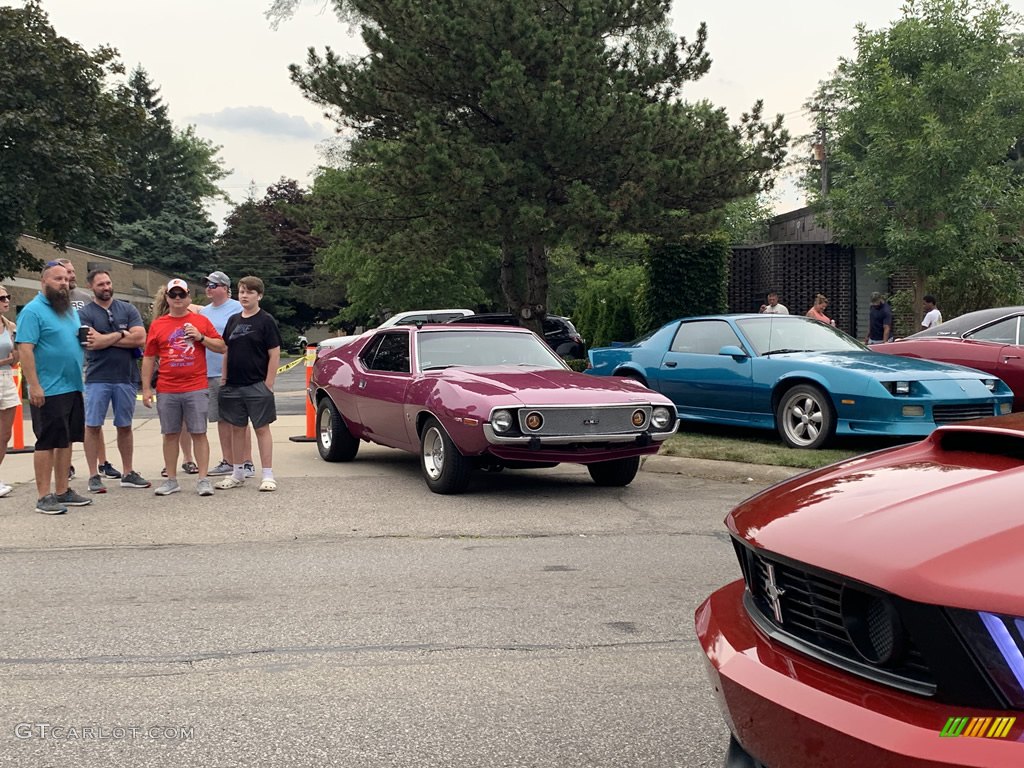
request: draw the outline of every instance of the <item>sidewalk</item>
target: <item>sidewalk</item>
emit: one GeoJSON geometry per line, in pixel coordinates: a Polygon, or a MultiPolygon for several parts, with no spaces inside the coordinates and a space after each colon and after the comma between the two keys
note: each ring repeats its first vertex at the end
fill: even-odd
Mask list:
{"type": "MultiPolygon", "coordinates": [[[[641,470],[723,481],[766,485],[786,479],[804,470],[773,466],[656,455],[645,458],[641,470]]],[[[271,427],[274,440],[274,472],[278,478],[332,476],[331,464],[320,461],[315,442],[292,442],[288,437],[305,435],[306,415],[280,415],[271,427]]],[[[160,471],[163,466],[162,443],[158,420],[154,411],[152,418],[136,418],[134,422],[134,468],[156,487],[161,482],[160,471]]],[[[34,484],[32,452],[7,455],[0,467],[0,480],[16,487],[20,484],[34,484]]],[[[72,485],[83,493],[88,473],[82,444],[75,444],[71,460],[77,472],[72,485]]],[[[116,468],[122,469],[116,443],[116,431],[109,421],[103,426],[108,458],[116,468]]],[[[207,434],[211,444],[210,466],[216,465],[221,457],[216,427],[212,424],[207,434]]],[[[377,452],[394,454],[394,450],[364,443],[360,448],[360,455],[377,452]]],[[[25,444],[32,446],[33,436],[30,419],[24,421],[25,444]]],[[[258,454],[254,458],[258,468],[258,454]]],[[[179,481],[184,476],[179,470],[179,481]]]]}

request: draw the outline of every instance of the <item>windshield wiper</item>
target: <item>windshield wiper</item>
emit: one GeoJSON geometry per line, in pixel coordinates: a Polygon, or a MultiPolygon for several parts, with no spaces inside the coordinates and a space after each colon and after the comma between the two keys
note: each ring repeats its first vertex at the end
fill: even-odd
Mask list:
{"type": "Polygon", "coordinates": [[[764,356],[767,356],[775,354],[793,353],[806,352],[811,350],[783,348],[772,350],[764,354],[764,356]]]}
{"type": "Polygon", "coordinates": [[[436,370],[443,370],[452,367],[457,367],[457,364],[444,364],[442,365],[436,365],[428,366],[421,368],[421,371],[424,372],[436,370]]]}

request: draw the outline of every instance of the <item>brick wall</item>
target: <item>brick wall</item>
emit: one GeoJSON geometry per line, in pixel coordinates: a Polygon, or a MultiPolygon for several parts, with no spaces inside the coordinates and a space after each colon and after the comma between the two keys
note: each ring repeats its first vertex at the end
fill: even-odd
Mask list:
{"type": "Polygon", "coordinates": [[[729,312],[757,312],[768,290],[777,290],[782,304],[786,305],[792,314],[804,314],[813,304],[815,294],[822,293],[831,301],[827,312],[836,322],[837,328],[856,335],[856,324],[853,250],[836,244],[821,242],[789,242],[747,247],[734,247],[729,269],[728,300],[729,312]]]}

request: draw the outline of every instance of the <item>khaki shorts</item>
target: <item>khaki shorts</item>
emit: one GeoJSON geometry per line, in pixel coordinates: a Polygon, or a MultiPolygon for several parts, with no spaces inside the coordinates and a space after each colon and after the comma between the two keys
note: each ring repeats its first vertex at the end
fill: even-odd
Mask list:
{"type": "Polygon", "coordinates": [[[13,372],[10,368],[0,369],[0,410],[6,410],[15,407],[22,402],[20,393],[15,385],[13,372]]]}

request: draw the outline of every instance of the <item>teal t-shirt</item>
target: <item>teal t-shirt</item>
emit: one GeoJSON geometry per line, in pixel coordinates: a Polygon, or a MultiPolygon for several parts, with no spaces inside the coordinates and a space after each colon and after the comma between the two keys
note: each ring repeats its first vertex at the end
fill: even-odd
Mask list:
{"type": "Polygon", "coordinates": [[[53,396],[75,391],[83,391],[83,349],[78,340],[78,330],[80,323],[77,311],[72,308],[67,314],[58,315],[43,294],[40,293],[17,314],[17,343],[33,343],[36,369],[39,381],[45,396],[53,396]]]}

